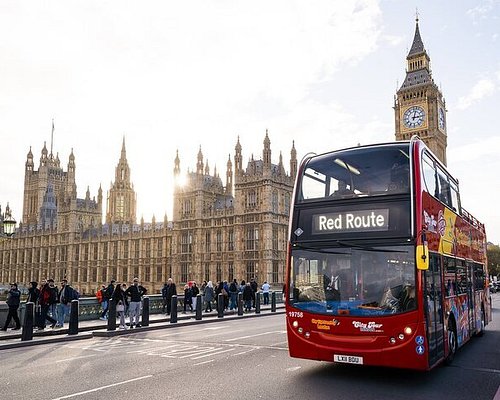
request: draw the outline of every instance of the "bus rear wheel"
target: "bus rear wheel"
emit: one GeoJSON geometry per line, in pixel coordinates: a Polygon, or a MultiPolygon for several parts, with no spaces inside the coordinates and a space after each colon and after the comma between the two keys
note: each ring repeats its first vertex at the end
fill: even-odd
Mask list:
{"type": "Polygon", "coordinates": [[[457,348],[457,335],[455,327],[455,325],[451,319],[448,323],[448,342],[449,352],[447,356],[444,361],[446,365],[450,365],[453,361],[457,348]]]}

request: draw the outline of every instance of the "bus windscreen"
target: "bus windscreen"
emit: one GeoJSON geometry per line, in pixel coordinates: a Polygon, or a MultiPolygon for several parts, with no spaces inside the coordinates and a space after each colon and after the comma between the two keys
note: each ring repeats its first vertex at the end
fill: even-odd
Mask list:
{"type": "Polygon", "coordinates": [[[314,157],[306,165],[303,174],[300,191],[297,199],[298,203],[312,200],[317,200],[326,198],[336,199],[404,193],[409,193],[410,172],[409,155],[409,144],[392,144],[382,147],[344,150],[314,157]]]}
{"type": "Polygon", "coordinates": [[[415,287],[414,246],[371,247],[366,249],[354,248],[326,248],[316,249],[293,246],[291,261],[292,270],[290,285],[290,301],[293,306],[304,311],[328,315],[379,316],[395,314],[416,310],[415,287]]]}

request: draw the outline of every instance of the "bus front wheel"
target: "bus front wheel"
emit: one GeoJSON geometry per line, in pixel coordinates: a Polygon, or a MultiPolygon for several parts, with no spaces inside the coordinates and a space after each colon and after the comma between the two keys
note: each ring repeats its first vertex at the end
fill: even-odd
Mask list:
{"type": "Polygon", "coordinates": [[[450,365],[454,359],[457,348],[457,335],[455,325],[452,319],[448,323],[448,342],[449,352],[446,358],[445,359],[445,363],[446,365],[450,365]]]}

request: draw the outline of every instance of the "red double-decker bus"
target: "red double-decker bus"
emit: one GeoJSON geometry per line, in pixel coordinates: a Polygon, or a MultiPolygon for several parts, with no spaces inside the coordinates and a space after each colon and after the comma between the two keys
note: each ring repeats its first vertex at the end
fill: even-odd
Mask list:
{"type": "Polygon", "coordinates": [[[290,355],[294,357],[345,363],[428,370],[444,361],[451,362],[457,350],[475,335],[481,335],[491,318],[491,302],[487,283],[486,238],[484,226],[462,208],[458,182],[417,136],[407,141],[355,147],[318,155],[306,156],[299,168],[294,192],[288,244],[286,298],[288,343],[290,355]]]}

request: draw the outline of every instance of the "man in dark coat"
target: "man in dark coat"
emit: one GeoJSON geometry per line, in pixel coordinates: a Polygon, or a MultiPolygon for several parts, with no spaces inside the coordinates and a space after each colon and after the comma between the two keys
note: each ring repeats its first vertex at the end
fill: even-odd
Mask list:
{"type": "Polygon", "coordinates": [[[11,287],[8,293],[7,301],[6,302],[9,308],[7,318],[4,326],[1,330],[6,331],[12,319],[14,319],[16,326],[13,330],[17,330],[21,328],[20,320],[17,313],[20,303],[20,298],[21,294],[18,288],[17,283],[11,283],[10,285],[11,287]]]}
{"type": "Polygon", "coordinates": [[[168,315],[171,315],[171,300],[173,295],[177,295],[177,292],[175,283],[174,283],[172,278],[169,278],[167,282],[167,288],[166,292],[167,296],[166,300],[167,312],[168,315]]]}

